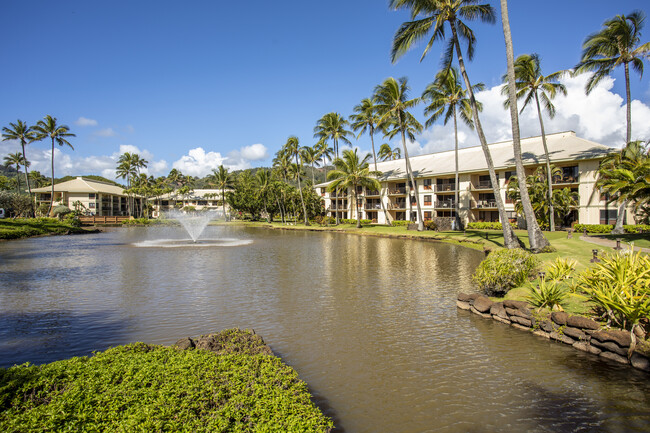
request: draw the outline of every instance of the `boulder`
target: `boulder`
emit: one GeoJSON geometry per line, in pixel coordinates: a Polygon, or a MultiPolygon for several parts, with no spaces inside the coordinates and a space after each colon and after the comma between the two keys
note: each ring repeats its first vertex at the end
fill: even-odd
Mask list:
{"type": "Polygon", "coordinates": [[[496,302],[498,303],[493,303],[490,309],[490,314],[493,316],[497,316],[501,318],[501,319],[508,320],[508,316],[502,302],[496,302]]]}
{"type": "Polygon", "coordinates": [[[512,315],[514,316],[510,316],[510,320],[514,323],[517,323],[521,325],[525,326],[529,328],[532,327],[532,321],[529,319],[522,317],[512,315]]]}
{"type": "Polygon", "coordinates": [[[478,312],[483,313],[489,313],[491,306],[495,303],[485,296],[479,295],[474,300],[472,304],[472,305],[478,312]]]}
{"type": "Polygon", "coordinates": [[[595,339],[592,339],[590,343],[594,346],[599,348],[605,351],[609,351],[617,354],[621,356],[627,356],[627,349],[621,347],[617,344],[613,342],[609,341],[602,342],[595,339]]]}
{"type": "Polygon", "coordinates": [[[504,300],[503,303],[505,307],[515,309],[526,308],[526,310],[529,306],[528,302],[522,301],[508,300],[504,300]]]}
{"type": "Polygon", "coordinates": [[[568,336],[577,340],[583,340],[583,341],[588,339],[588,335],[585,333],[580,329],[568,326],[563,329],[563,333],[568,336]]]}
{"type": "Polygon", "coordinates": [[[544,320],[539,323],[539,328],[544,331],[548,333],[548,332],[552,332],[556,330],[557,329],[553,326],[553,322],[552,322],[549,320],[544,320]]]}
{"type": "Polygon", "coordinates": [[[645,356],[637,352],[634,352],[630,360],[633,367],[646,371],[650,371],[650,360],[645,356]]]}
{"type": "Polygon", "coordinates": [[[510,316],[516,316],[528,319],[532,318],[532,313],[526,308],[520,309],[516,309],[508,307],[505,308],[506,313],[510,316]]]}
{"type": "Polygon", "coordinates": [[[512,324],[511,322],[511,326],[517,329],[518,329],[526,331],[530,331],[531,329],[532,328],[522,325],[513,322],[512,324]]]}
{"type": "Polygon", "coordinates": [[[195,344],[193,340],[189,337],[178,340],[173,346],[173,347],[180,350],[184,350],[191,349],[195,347],[195,344]]]}
{"type": "Polygon", "coordinates": [[[460,293],[457,296],[457,300],[465,302],[470,302],[474,300],[475,298],[479,296],[479,294],[475,293],[472,294],[460,293]]]}
{"type": "Polygon", "coordinates": [[[479,311],[473,306],[471,306],[470,309],[471,312],[485,318],[490,318],[491,320],[492,316],[488,313],[483,313],[479,311]]]}
{"type": "Polygon", "coordinates": [[[563,312],[552,312],[551,315],[551,320],[558,325],[562,326],[567,325],[567,319],[569,316],[567,313],[563,312]]]}
{"type": "Polygon", "coordinates": [[[540,329],[537,329],[533,331],[533,333],[534,335],[549,339],[550,339],[550,334],[540,329]]]}
{"type": "Polygon", "coordinates": [[[599,355],[602,351],[602,350],[596,347],[590,345],[588,342],[584,341],[577,341],[579,342],[575,342],[572,346],[577,349],[582,351],[596,355],[599,355]]]}
{"type": "Polygon", "coordinates": [[[575,340],[561,333],[555,332],[555,331],[550,333],[550,338],[557,341],[570,345],[573,345],[575,342],[575,340]]]}
{"type": "Polygon", "coordinates": [[[629,347],[631,343],[631,336],[629,331],[619,330],[603,330],[601,331],[591,332],[590,334],[592,338],[597,340],[601,342],[605,342],[610,341],[615,343],[622,347],[629,347]]]}
{"type": "Polygon", "coordinates": [[[457,300],[456,303],[457,307],[464,310],[470,310],[470,306],[471,306],[469,302],[465,302],[460,300],[457,300]]]}
{"type": "Polygon", "coordinates": [[[506,324],[511,324],[511,321],[507,319],[504,319],[499,316],[495,315],[492,315],[492,318],[497,321],[506,324]]]}
{"type": "Polygon", "coordinates": [[[625,357],[608,351],[604,351],[599,354],[599,356],[622,364],[629,364],[629,360],[625,357]]]}
{"type": "Polygon", "coordinates": [[[592,320],[585,317],[579,316],[569,316],[566,321],[567,325],[575,328],[595,330],[600,329],[600,324],[592,320]]]}

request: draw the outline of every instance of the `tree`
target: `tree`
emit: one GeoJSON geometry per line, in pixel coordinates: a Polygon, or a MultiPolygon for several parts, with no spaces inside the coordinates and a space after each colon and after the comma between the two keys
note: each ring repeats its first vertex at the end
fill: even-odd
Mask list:
{"type": "Polygon", "coordinates": [[[319,157],[323,162],[323,166],[327,171],[327,161],[332,159],[334,155],[334,150],[328,145],[326,140],[321,139],[316,143],[315,147],[318,153],[319,157]]]}
{"type": "Polygon", "coordinates": [[[226,214],[225,203],[226,205],[226,200],[225,189],[233,189],[233,180],[229,170],[222,165],[220,165],[217,170],[213,169],[209,179],[210,184],[221,190],[221,199],[222,201],[224,218],[228,221],[229,219],[226,214]]]}
{"type": "Polygon", "coordinates": [[[41,140],[47,137],[51,138],[51,144],[52,148],[51,153],[51,195],[48,215],[52,210],[54,198],[54,146],[55,142],[60,146],[66,145],[74,150],[73,146],[67,141],[66,137],[75,137],[76,135],[69,132],[69,127],[66,125],[57,125],[57,119],[49,115],[46,115],[43,120],[39,120],[33,129],[35,133],[35,140],[41,140]]]}
{"type": "Polygon", "coordinates": [[[406,136],[413,142],[415,138],[414,133],[422,131],[422,126],[408,110],[413,108],[422,100],[419,98],[408,99],[409,88],[406,77],[400,78],[399,81],[391,77],[375,88],[375,98],[377,102],[378,111],[381,115],[379,124],[385,131],[385,136],[391,138],[398,134],[401,134],[402,144],[406,165],[406,174],[411,186],[415,191],[415,199],[417,211],[417,216],[418,230],[423,232],[424,226],[417,185],[415,182],[406,145],[406,136]]]}
{"type": "Polygon", "coordinates": [[[320,140],[332,140],[334,151],[337,159],[339,156],[339,140],[345,142],[343,143],[351,144],[349,139],[347,137],[353,134],[348,130],[346,128],[350,123],[338,113],[334,112],[331,112],[324,115],[318,122],[314,130],[314,137],[320,140]]]}
{"type": "MultiPolygon", "coordinates": [[[[460,82],[457,69],[452,67],[450,68],[441,70],[436,76],[435,80],[427,86],[421,97],[426,101],[430,101],[429,105],[425,108],[425,114],[430,116],[425,123],[427,128],[433,125],[435,121],[444,115],[444,125],[452,118],[454,122],[455,152],[455,226],[458,231],[460,228],[459,205],[459,173],[458,142],[457,115],[460,114],[460,118],[468,127],[473,128],[474,124],[472,117],[471,105],[466,93],[463,89],[460,82]]],[[[483,90],[485,86],[482,82],[474,85],[474,90],[483,90]]],[[[482,104],[477,102],[478,111],[482,111],[482,104]]]]}
{"type": "MultiPolygon", "coordinates": [[[[526,54],[517,57],[514,63],[515,88],[517,100],[523,99],[524,103],[520,111],[521,114],[530,102],[534,101],[536,106],[539,120],[542,140],[545,155],[547,172],[548,192],[552,195],[552,179],[550,159],[547,144],[541,108],[540,99],[548,116],[553,119],[555,112],[555,108],[551,101],[559,93],[567,95],[566,87],[557,81],[566,71],[559,71],[546,76],[542,75],[539,56],[535,54],[530,55],[526,54]]],[[[549,215],[554,215],[553,201],[549,199],[550,204],[549,215]]],[[[554,218],[550,218],[550,232],[555,230],[554,218]]],[[[507,95],[510,89],[505,85],[502,89],[502,94],[507,95]]],[[[509,97],[503,104],[507,107],[511,106],[509,97]]],[[[507,83],[507,75],[503,75],[503,81],[507,83]]]]}
{"type": "Polygon", "coordinates": [[[315,185],[315,177],[314,179],[315,166],[318,166],[320,157],[318,150],[314,147],[307,146],[303,146],[300,150],[300,155],[302,162],[311,165],[312,177],[312,185],[315,185]]]}
{"type": "Polygon", "coordinates": [[[300,150],[298,137],[294,136],[290,136],[285,144],[283,149],[286,154],[289,158],[295,158],[295,163],[298,167],[298,173],[297,177],[298,187],[300,194],[300,198],[303,210],[304,222],[305,226],[309,226],[308,216],[307,211],[305,205],[300,179],[300,175],[299,168],[300,166],[298,157],[299,157],[300,150]]]}
{"type": "MultiPolygon", "coordinates": [[[[21,145],[23,158],[26,160],[25,146],[35,140],[35,136],[33,127],[29,126],[19,119],[14,123],[10,122],[9,127],[3,127],[2,138],[3,141],[12,140],[19,140],[21,145]]],[[[27,166],[25,166],[25,181],[31,198],[31,188],[27,166]]]]}
{"type": "Polygon", "coordinates": [[[380,146],[378,154],[379,158],[383,161],[400,159],[401,155],[401,152],[399,148],[392,149],[388,143],[384,143],[380,146]]]}
{"type": "Polygon", "coordinates": [[[466,69],[463,56],[459,42],[461,38],[467,43],[467,54],[470,61],[473,57],[476,39],[473,32],[461,19],[478,19],[484,22],[495,23],[495,15],[492,6],[488,4],[476,4],[478,0],[390,0],[390,6],[395,9],[410,9],[413,21],[403,23],[394,36],[391,57],[393,63],[405,53],[416,43],[425,37],[430,31],[432,35],[426,46],[421,59],[422,60],[436,41],[445,38],[444,24],[448,23],[452,33],[443,54],[443,68],[449,68],[453,60],[454,51],[458,59],[459,68],[461,72],[470,101],[475,126],[486,160],[504,233],[504,243],[507,248],[519,248],[519,243],[508,221],[491,155],[479,117],[478,107],[466,69]],[[415,19],[420,16],[424,18],[415,19]]]}
{"type": "Polygon", "coordinates": [[[126,189],[128,194],[127,205],[127,213],[132,216],[133,213],[133,204],[131,194],[132,193],[131,189],[133,181],[138,172],[135,163],[134,153],[126,152],[124,154],[120,155],[116,169],[116,176],[127,180],[127,187],[126,189]]]}
{"type": "Polygon", "coordinates": [[[11,153],[4,157],[4,162],[7,167],[15,165],[16,171],[17,188],[16,193],[20,195],[20,166],[22,165],[26,167],[30,164],[23,158],[23,153],[18,152],[11,154],[11,153]]]}
{"type": "Polygon", "coordinates": [[[269,195],[271,191],[272,185],[272,178],[269,171],[263,168],[255,172],[255,179],[258,190],[259,196],[262,201],[264,211],[267,216],[267,222],[272,222],[272,215],[269,213],[267,204],[269,195]]]}
{"type": "Polygon", "coordinates": [[[379,171],[370,171],[368,160],[370,157],[369,153],[361,160],[355,148],[354,151],[348,149],[343,151],[343,157],[334,160],[335,169],[328,173],[328,180],[334,180],[328,187],[329,192],[341,189],[345,190],[352,189],[352,198],[356,206],[357,220],[356,228],[361,228],[361,217],[357,192],[357,187],[360,186],[373,190],[378,190],[381,186],[375,177],[381,174],[379,171]]]}
{"type": "Polygon", "coordinates": [[[581,59],[574,69],[576,74],[585,73],[591,73],[585,88],[586,95],[590,93],[602,79],[611,74],[614,69],[622,64],[624,67],[625,79],[627,114],[626,143],[631,142],[631,108],[630,75],[629,70],[630,66],[642,76],[643,70],[643,61],[650,53],[650,42],[640,44],[641,31],[645,20],[645,13],[637,10],[627,16],[619,15],[606,21],[601,30],[588,36],[583,44],[581,59]]]}

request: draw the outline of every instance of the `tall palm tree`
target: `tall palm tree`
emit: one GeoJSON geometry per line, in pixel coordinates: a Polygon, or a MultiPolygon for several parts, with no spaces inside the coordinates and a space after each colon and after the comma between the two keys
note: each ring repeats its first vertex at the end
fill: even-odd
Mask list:
{"type": "Polygon", "coordinates": [[[41,140],[47,137],[51,138],[51,144],[52,148],[51,155],[51,194],[50,205],[48,211],[48,215],[51,211],[53,206],[54,196],[54,146],[55,142],[60,146],[66,145],[74,150],[73,146],[67,141],[66,137],[75,137],[76,135],[69,132],[69,127],[66,125],[57,125],[57,119],[49,115],[46,115],[43,120],[39,120],[33,128],[35,135],[35,140],[41,140]]]}
{"type": "Polygon", "coordinates": [[[356,228],[361,228],[361,216],[359,208],[359,201],[357,198],[357,187],[360,186],[373,190],[378,190],[381,186],[376,177],[382,173],[375,171],[370,171],[368,160],[370,157],[369,153],[361,160],[356,149],[352,150],[348,149],[343,151],[343,157],[334,160],[335,169],[328,173],[328,180],[333,180],[327,190],[332,191],[342,189],[351,189],[354,202],[356,207],[357,221],[356,228]]]}
{"type": "Polygon", "coordinates": [[[312,177],[312,185],[315,185],[315,167],[319,165],[320,156],[318,151],[316,147],[304,146],[300,149],[300,155],[302,162],[311,165],[312,177]]]}
{"type": "Polygon", "coordinates": [[[383,143],[379,149],[378,156],[381,161],[393,160],[400,159],[401,155],[401,150],[397,147],[392,149],[388,143],[383,143]]]}
{"type": "Polygon", "coordinates": [[[262,168],[255,173],[255,182],[258,189],[258,193],[262,200],[264,211],[267,216],[267,222],[271,223],[272,219],[272,215],[268,212],[267,201],[268,201],[267,197],[271,191],[272,185],[272,177],[269,170],[262,168]]]}
{"type": "MultiPolygon", "coordinates": [[[[441,70],[436,76],[435,80],[427,86],[421,97],[426,101],[430,101],[429,105],[425,107],[425,114],[430,116],[424,124],[427,128],[433,125],[435,121],[444,115],[444,124],[446,125],[449,120],[453,118],[455,143],[455,229],[460,230],[459,201],[459,172],[457,118],[459,113],[461,119],[468,127],[473,128],[474,124],[472,117],[471,105],[467,94],[460,83],[458,70],[453,67],[450,68],[441,70]]],[[[474,90],[479,91],[485,88],[483,83],[474,84],[474,90]]],[[[482,111],[482,104],[477,102],[478,111],[482,111]]]]}
{"type": "Polygon", "coordinates": [[[137,174],[137,170],[133,162],[134,160],[132,154],[128,152],[123,153],[125,154],[120,155],[116,169],[116,174],[117,178],[122,178],[127,180],[127,189],[128,193],[127,206],[127,214],[132,215],[133,211],[133,206],[131,198],[131,189],[133,180],[137,174]]]}
{"type": "Polygon", "coordinates": [[[401,134],[402,144],[406,165],[406,173],[410,183],[409,193],[410,195],[410,188],[414,188],[417,214],[418,231],[424,230],[424,226],[417,185],[415,182],[406,145],[406,139],[407,135],[412,142],[415,138],[415,133],[422,131],[422,126],[408,110],[413,108],[422,100],[419,98],[408,99],[409,88],[406,77],[400,78],[399,81],[391,77],[375,88],[375,97],[380,115],[379,125],[384,128],[386,137],[391,138],[398,134],[401,134]]]}
{"type": "MultiPolygon", "coordinates": [[[[550,232],[555,230],[552,194],[552,179],[550,159],[546,139],[541,106],[543,104],[545,112],[552,119],[555,115],[555,108],[551,101],[559,93],[567,95],[566,87],[557,81],[566,71],[558,71],[546,76],[542,75],[539,56],[535,54],[525,54],[517,57],[514,63],[514,68],[516,99],[525,101],[520,111],[521,114],[530,102],[534,101],[536,106],[539,120],[542,140],[545,156],[549,198],[550,232]]],[[[501,93],[506,95],[510,92],[508,86],[504,86],[501,93]]],[[[510,100],[508,97],[504,103],[505,108],[510,106],[510,100]]],[[[507,75],[503,75],[503,81],[507,83],[507,75]]]]}
{"type": "Polygon", "coordinates": [[[4,157],[4,162],[7,167],[15,165],[16,171],[17,189],[16,193],[20,194],[20,174],[19,170],[21,165],[26,166],[30,164],[24,159],[24,157],[21,152],[17,152],[12,154],[11,153],[4,157]]]}
{"type": "Polygon", "coordinates": [[[334,150],[328,144],[326,140],[321,139],[316,143],[315,148],[319,154],[319,158],[323,161],[323,166],[327,171],[327,161],[331,161],[334,155],[334,150]]]}
{"type": "Polygon", "coordinates": [[[467,45],[467,56],[470,61],[473,57],[476,39],[474,33],[461,19],[471,20],[476,19],[489,23],[495,23],[495,12],[490,4],[477,4],[479,0],[390,0],[390,7],[397,9],[410,9],[412,21],[403,23],[394,36],[391,57],[393,62],[403,55],[416,43],[425,38],[430,31],[432,35],[425,48],[421,60],[425,57],[435,42],[445,38],[445,29],[444,24],[448,23],[452,34],[444,51],[443,64],[445,68],[450,68],[455,53],[457,57],[459,66],[469,97],[476,131],[484,153],[501,221],[503,222],[504,243],[507,248],[519,248],[519,243],[508,221],[492,158],[480,120],[476,101],[466,69],[460,45],[461,38],[467,45]],[[420,15],[424,18],[417,19],[420,15]]]}
{"type": "Polygon", "coordinates": [[[343,143],[351,144],[350,140],[347,137],[352,135],[352,132],[345,128],[349,126],[349,122],[338,113],[334,112],[326,113],[318,122],[314,130],[314,137],[320,140],[332,140],[334,151],[337,159],[339,156],[339,140],[345,142],[343,143]]]}
{"type": "MultiPolygon", "coordinates": [[[[23,158],[26,160],[25,146],[35,140],[35,136],[33,127],[29,126],[19,118],[16,123],[9,123],[10,127],[3,127],[2,132],[2,141],[13,140],[19,140],[21,145],[23,158]]],[[[31,188],[27,166],[25,166],[25,180],[28,190],[31,198],[31,188]]]]}
{"type": "MultiPolygon", "coordinates": [[[[517,108],[516,81],[514,67],[514,53],[507,6],[507,0],[500,0],[503,33],[506,47],[507,69],[507,83],[513,142],[513,148],[517,177],[521,185],[525,185],[526,179],[526,173],[523,164],[521,145],[519,122],[517,108]]],[[[540,251],[545,248],[550,247],[550,243],[543,233],[540,227],[535,214],[527,188],[521,188],[520,195],[531,249],[534,251],[540,251]]],[[[552,190],[549,191],[550,202],[552,202],[552,190]]],[[[553,220],[553,215],[551,214],[551,220],[553,220]]]]}
{"type": "Polygon", "coordinates": [[[642,76],[643,70],[643,61],[650,53],[650,42],[640,44],[641,31],[644,25],[645,13],[638,10],[627,16],[619,15],[606,21],[601,30],[588,36],[582,46],[583,50],[580,61],[575,67],[575,73],[591,73],[584,90],[588,95],[603,78],[611,74],[614,69],[622,64],[624,66],[626,94],[627,116],[626,143],[631,142],[631,117],[630,66],[642,76]]]}
{"type": "Polygon", "coordinates": [[[225,189],[233,189],[234,182],[232,176],[229,172],[230,171],[221,164],[217,169],[213,169],[209,179],[210,184],[214,185],[216,188],[221,190],[221,199],[223,208],[223,212],[224,218],[228,221],[229,219],[226,213],[225,204],[226,206],[226,202],[225,189]]]}
{"type": "Polygon", "coordinates": [[[303,210],[304,222],[305,226],[309,226],[308,217],[306,207],[304,201],[300,179],[299,165],[299,156],[300,150],[299,141],[298,137],[294,136],[290,136],[284,146],[284,149],[287,155],[291,158],[291,157],[295,158],[295,163],[298,167],[297,179],[300,196],[301,203],[303,210]]]}

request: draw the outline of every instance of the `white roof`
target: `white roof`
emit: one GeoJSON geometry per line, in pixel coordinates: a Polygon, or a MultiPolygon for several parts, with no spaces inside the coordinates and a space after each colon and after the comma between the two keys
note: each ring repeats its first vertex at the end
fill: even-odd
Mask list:
{"type": "MultiPolygon", "coordinates": [[[[162,195],[161,198],[164,199],[193,200],[206,198],[205,195],[214,194],[216,198],[221,196],[221,189],[196,189],[191,191],[189,195],[185,196],[176,191],[162,195]]],[[[226,192],[231,191],[230,189],[226,189],[226,192]]]]}
{"type": "MultiPolygon", "coordinates": [[[[57,192],[80,193],[99,193],[117,195],[122,196],[126,195],[123,187],[107,183],[80,177],[74,179],[54,185],[54,191],[57,192]]],[[[50,186],[38,188],[32,188],[32,192],[37,192],[46,193],[51,192],[52,188],[50,184],[50,186]]]]}

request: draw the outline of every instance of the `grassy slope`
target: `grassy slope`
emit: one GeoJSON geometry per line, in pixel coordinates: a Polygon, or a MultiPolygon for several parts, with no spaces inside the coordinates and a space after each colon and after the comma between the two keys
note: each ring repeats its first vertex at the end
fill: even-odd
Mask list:
{"type": "Polygon", "coordinates": [[[78,233],[84,233],[89,230],[72,226],[52,218],[34,218],[32,219],[0,219],[0,239],[17,239],[36,236],[59,234],[78,233]]]}

